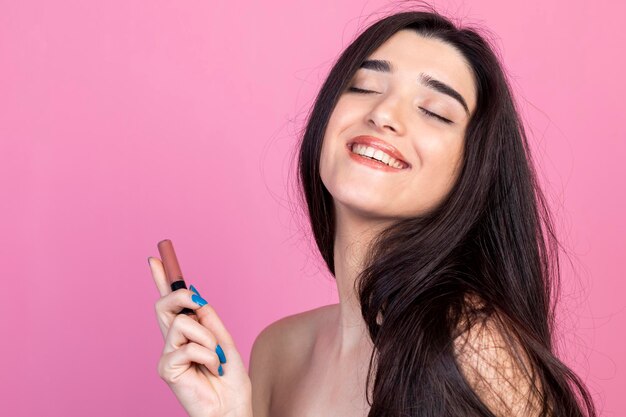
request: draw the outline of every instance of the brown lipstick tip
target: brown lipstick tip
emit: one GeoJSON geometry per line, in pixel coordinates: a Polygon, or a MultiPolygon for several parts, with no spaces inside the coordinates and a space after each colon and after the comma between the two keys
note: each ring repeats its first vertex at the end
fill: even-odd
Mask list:
{"type": "Polygon", "coordinates": [[[164,239],[157,244],[160,255],[163,262],[164,267],[167,279],[170,284],[179,280],[183,280],[183,276],[176,256],[172,242],[168,239],[164,239]]]}

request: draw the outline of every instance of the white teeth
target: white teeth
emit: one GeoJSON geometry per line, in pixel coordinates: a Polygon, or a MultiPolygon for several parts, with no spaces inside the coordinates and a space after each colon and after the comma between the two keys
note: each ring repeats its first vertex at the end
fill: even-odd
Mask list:
{"type": "Polygon", "coordinates": [[[403,169],[403,164],[394,158],[382,151],[381,150],[364,145],[358,144],[353,144],[351,148],[352,152],[361,155],[369,157],[380,161],[388,165],[399,169],[403,169]]]}
{"type": "Polygon", "coordinates": [[[382,151],[380,150],[376,150],[373,157],[386,163],[387,165],[389,162],[391,157],[382,151]]]}

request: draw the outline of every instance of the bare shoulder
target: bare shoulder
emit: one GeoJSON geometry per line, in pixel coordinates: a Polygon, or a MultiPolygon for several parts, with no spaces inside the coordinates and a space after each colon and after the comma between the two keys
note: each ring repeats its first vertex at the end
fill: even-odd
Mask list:
{"type": "Polygon", "coordinates": [[[306,360],[313,347],[320,324],[336,310],[336,305],[328,305],[281,318],[265,327],[256,338],[252,347],[249,364],[249,374],[252,385],[252,392],[253,412],[255,417],[268,417],[272,391],[276,381],[285,376],[298,370],[306,360]]]}
{"type": "Polygon", "coordinates": [[[529,417],[539,415],[541,408],[541,391],[538,381],[533,372],[528,356],[512,332],[507,330],[507,326],[496,317],[490,317],[478,321],[461,334],[454,340],[455,356],[460,369],[466,380],[484,404],[497,416],[529,417]]]}

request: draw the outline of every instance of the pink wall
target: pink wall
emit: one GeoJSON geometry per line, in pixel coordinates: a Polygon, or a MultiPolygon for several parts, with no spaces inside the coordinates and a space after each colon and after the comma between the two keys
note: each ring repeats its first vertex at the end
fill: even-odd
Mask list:
{"type": "MultiPolygon", "coordinates": [[[[299,126],[333,60],[355,35],[370,13],[390,10],[383,1],[242,2],[137,0],[97,2],[20,0],[0,2],[0,231],[0,251],[4,282],[0,303],[0,363],[0,416],[89,416],[185,415],[156,370],[163,343],[152,308],[158,296],[147,266],[146,256],[158,256],[155,243],[164,238],[173,239],[186,277],[212,303],[235,338],[246,363],[254,337],[266,325],[283,316],[337,301],[334,285],[315,255],[289,200],[295,172],[289,161],[299,126]]],[[[603,416],[625,415],[626,357],[623,341],[626,319],[624,264],[626,228],[624,99],[626,95],[623,20],[626,9],[620,1],[475,1],[437,3],[442,11],[490,29],[495,35],[524,112],[554,207],[561,236],[572,257],[572,266],[564,260],[563,355],[590,386],[603,416]]]]}

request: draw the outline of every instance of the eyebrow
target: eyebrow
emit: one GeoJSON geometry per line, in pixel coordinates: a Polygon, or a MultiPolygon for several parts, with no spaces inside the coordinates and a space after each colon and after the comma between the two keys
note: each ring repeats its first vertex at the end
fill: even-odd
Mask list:
{"type": "MultiPolygon", "coordinates": [[[[451,97],[461,104],[465,110],[466,113],[469,117],[470,113],[466,102],[460,93],[448,85],[424,73],[422,71],[419,75],[418,80],[421,84],[436,91],[451,97]]],[[[388,60],[365,60],[360,66],[359,68],[368,69],[376,71],[389,73],[393,72],[393,65],[388,60]]]]}

